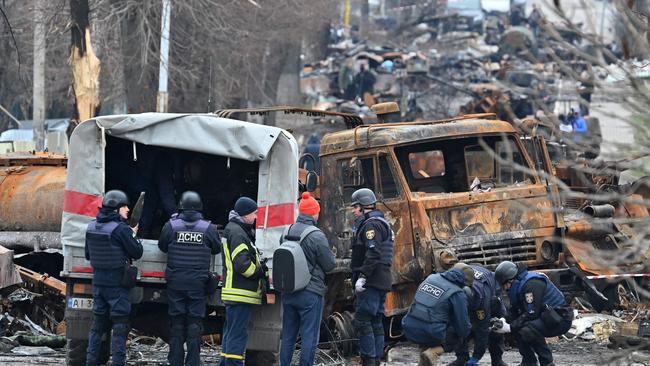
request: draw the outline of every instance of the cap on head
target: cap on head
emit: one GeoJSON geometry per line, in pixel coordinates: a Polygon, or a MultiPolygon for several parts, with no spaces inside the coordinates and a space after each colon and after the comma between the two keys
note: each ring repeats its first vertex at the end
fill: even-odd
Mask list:
{"type": "Polygon", "coordinates": [[[464,280],[465,286],[471,287],[473,285],[474,277],[474,270],[468,265],[462,262],[457,262],[459,263],[454,264],[453,268],[458,269],[462,271],[464,276],[464,280]]]}
{"type": "Polygon", "coordinates": [[[124,206],[129,206],[129,201],[128,197],[123,191],[119,190],[109,190],[105,195],[102,201],[102,207],[114,209],[118,209],[124,206]]]}
{"type": "Polygon", "coordinates": [[[202,201],[200,196],[197,192],[191,191],[187,191],[182,194],[179,204],[179,210],[191,210],[202,211],[203,209],[202,201]]]}
{"type": "Polygon", "coordinates": [[[320,206],[317,200],[313,198],[309,192],[302,192],[301,199],[299,205],[299,213],[304,214],[311,216],[316,216],[320,211],[320,206]]]}
{"type": "Polygon", "coordinates": [[[258,209],[257,203],[253,199],[244,196],[239,198],[236,202],[234,207],[234,211],[241,216],[245,216],[254,212],[258,209]]]}
{"type": "Polygon", "coordinates": [[[515,278],[518,272],[518,268],[516,264],[510,261],[502,261],[497,267],[495,271],[495,278],[498,283],[502,284],[515,278]]]}
{"type": "Polygon", "coordinates": [[[373,191],[367,188],[362,188],[355,191],[351,196],[352,201],[351,206],[358,205],[365,206],[369,206],[374,205],[377,201],[376,197],[373,191]]]}

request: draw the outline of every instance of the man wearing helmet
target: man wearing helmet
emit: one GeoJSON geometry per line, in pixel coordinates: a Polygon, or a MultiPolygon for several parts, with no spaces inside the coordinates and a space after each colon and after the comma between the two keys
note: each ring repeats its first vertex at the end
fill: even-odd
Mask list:
{"type": "Polygon", "coordinates": [[[102,338],[104,334],[112,330],[111,347],[112,361],[113,365],[124,365],[126,356],[126,342],[130,327],[128,320],[131,308],[129,289],[122,285],[122,278],[125,272],[125,268],[131,260],[136,260],[142,257],[143,251],[142,244],[136,239],[137,227],[131,229],[126,223],[129,210],[128,206],[129,202],[127,195],[123,192],[118,190],[111,190],[104,195],[102,205],[95,219],[88,224],[86,235],[85,258],[89,260],[93,269],[93,323],[90,331],[87,352],[87,365],[98,365],[99,361],[102,338]]]}
{"type": "Polygon", "coordinates": [[[501,300],[501,290],[496,281],[494,273],[480,265],[458,262],[453,267],[464,271],[470,268],[473,275],[473,280],[468,289],[469,316],[472,324],[472,331],[470,336],[456,342],[455,351],[457,359],[448,366],[476,366],[484,355],[486,350],[489,349],[492,366],[505,366],[502,356],[504,352],[504,342],[502,334],[490,332],[490,319],[503,317],[506,313],[501,300]],[[469,338],[474,338],[474,348],[471,358],[469,352],[469,338]]]}
{"type": "Polygon", "coordinates": [[[182,365],[200,365],[200,352],[201,336],[203,328],[202,321],[205,315],[207,286],[210,273],[210,264],[212,256],[221,252],[220,238],[216,227],[209,221],[203,219],[202,213],[203,207],[199,193],[188,191],[182,194],[179,204],[179,213],[174,215],[163,227],[158,244],[160,250],[168,254],[167,259],[167,266],[165,275],[167,284],[168,312],[170,319],[170,335],[168,360],[171,366],[182,365]],[[187,355],[184,354],[184,342],[187,347],[187,355]]]}
{"type": "Polygon", "coordinates": [[[544,338],[562,335],[570,329],[573,318],[573,310],[568,307],[563,294],[546,276],[540,273],[528,272],[524,265],[517,265],[509,261],[504,261],[497,266],[495,273],[495,278],[508,293],[510,302],[509,317],[511,332],[515,334],[522,359],[521,366],[536,366],[539,359],[539,366],[554,365],[552,353],[544,338]]]}
{"type": "Polygon", "coordinates": [[[392,290],[392,279],[391,268],[392,263],[394,235],[391,226],[384,217],[383,213],[375,207],[377,200],[373,190],[363,188],[353,192],[351,205],[355,220],[353,234],[351,268],[357,296],[354,324],[359,336],[359,347],[363,366],[378,365],[383,354],[384,342],[383,316],[386,293],[392,290]]]}

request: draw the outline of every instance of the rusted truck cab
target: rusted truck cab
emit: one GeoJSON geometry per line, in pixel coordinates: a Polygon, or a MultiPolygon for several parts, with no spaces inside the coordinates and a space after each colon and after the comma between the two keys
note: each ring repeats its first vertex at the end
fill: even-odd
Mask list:
{"type": "MultiPolygon", "coordinates": [[[[351,192],[364,187],[375,190],[380,201],[378,205],[392,224],[395,232],[393,275],[393,290],[387,298],[385,314],[390,317],[404,313],[408,308],[418,285],[429,273],[447,270],[458,260],[481,264],[493,270],[503,259],[526,263],[531,268],[549,267],[562,260],[561,247],[555,244],[564,224],[561,216],[553,209],[556,190],[538,175],[516,132],[508,122],[467,117],[431,122],[362,125],[354,129],[328,134],[321,140],[321,161],[320,192],[322,208],[320,222],[343,267],[350,257],[351,251],[353,217],[349,208],[351,192]]],[[[340,291],[340,286],[330,286],[330,291],[340,291]]],[[[331,293],[330,299],[342,297],[331,293]]]]}

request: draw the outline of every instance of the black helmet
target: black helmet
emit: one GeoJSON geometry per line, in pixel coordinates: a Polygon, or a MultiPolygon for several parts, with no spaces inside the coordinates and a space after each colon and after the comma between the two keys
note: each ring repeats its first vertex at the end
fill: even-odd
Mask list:
{"type": "Polygon", "coordinates": [[[123,191],[119,190],[109,190],[105,195],[102,201],[102,207],[117,209],[122,208],[120,207],[129,205],[129,200],[127,195],[123,191]]]}
{"type": "Polygon", "coordinates": [[[498,283],[502,284],[506,282],[515,278],[518,272],[518,268],[516,264],[510,261],[504,261],[498,265],[495,271],[495,278],[498,283]]]}
{"type": "Polygon", "coordinates": [[[202,211],[203,209],[202,201],[200,196],[197,192],[191,191],[187,191],[182,194],[179,204],[179,210],[191,210],[202,211]]]}
{"type": "Polygon", "coordinates": [[[376,197],[373,191],[367,188],[362,188],[355,191],[351,196],[352,201],[351,206],[356,205],[367,206],[374,205],[377,201],[376,197]]]}

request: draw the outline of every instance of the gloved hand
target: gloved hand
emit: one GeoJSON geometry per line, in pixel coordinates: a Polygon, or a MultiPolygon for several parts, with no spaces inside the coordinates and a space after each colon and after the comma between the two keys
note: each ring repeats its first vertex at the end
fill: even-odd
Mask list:
{"type": "Polygon", "coordinates": [[[269,277],[269,269],[266,263],[266,260],[262,262],[261,265],[263,276],[264,278],[268,279],[269,277]]]}
{"type": "Polygon", "coordinates": [[[477,366],[479,361],[479,360],[473,357],[471,357],[466,361],[465,366],[477,366]]]}
{"type": "Polygon", "coordinates": [[[501,334],[510,333],[511,329],[510,324],[508,324],[505,318],[493,318],[491,321],[492,325],[491,330],[496,333],[501,334]]]}
{"type": "Polygon", "coordinates": [[[358,293],[360,293],[366,290],[365,288],[366,278],[362,277],[359,277],[356,282],[355,285],[355,291],[358,293]]]}

